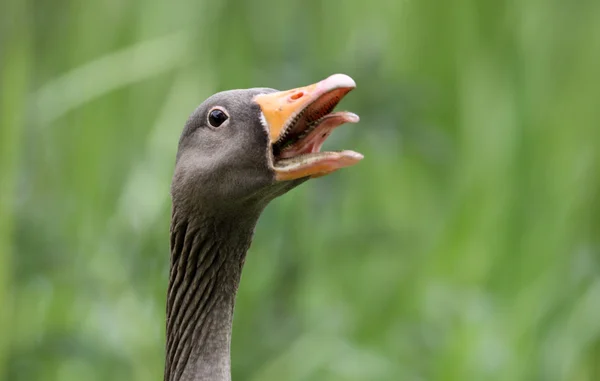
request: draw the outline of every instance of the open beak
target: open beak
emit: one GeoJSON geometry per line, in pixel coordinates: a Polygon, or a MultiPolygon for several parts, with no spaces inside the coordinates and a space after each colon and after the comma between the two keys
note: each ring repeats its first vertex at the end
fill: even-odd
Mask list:
{"type": "Polygon", "coordinates": [[[345,123],[357,123],[360,117],[350,112],[332,112],[341,99],[356,86],[354,80],[347,75],[336,74],[314,84],[290,90],[258,95],[254,100],[260,106],[270,141],[274,172],[278,181],[285,181],[308,177],[319,177],[333,172],[341,168],[355,164],[363,158],[362,154],[352,151],[320,152],[320,148],[333,129],[345,123]]]}

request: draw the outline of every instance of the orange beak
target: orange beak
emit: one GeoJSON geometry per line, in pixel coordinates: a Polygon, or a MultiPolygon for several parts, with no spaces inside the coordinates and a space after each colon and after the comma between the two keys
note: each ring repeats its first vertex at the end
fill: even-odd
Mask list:
{"type": "Polygon", "coordinates": [[[268,132],[271,145],[279,145],[292,135],[300,135],[304,136],[300,142],[293,141],[295,145],[300,147],[283,155],[274,157],[274,169],[277,180],[282,181],[291,180],[306,177],[319,177],[341,168],[355,164],[363,158],[361,154],[352,151],[330,152],[319,152],[322,143],[332,130],[342,124],[347,122],[356,123],[359,119],[357,115],[347,112],[329,113],[342,98],[356,86],[354,80],[347,75],[335,74],[317,83],[294,89],[266,94],[261,94],[255,97],[254,101],[260,106],[268,132]],[[294,156],[291,152],[299,154],[294,156]]]}

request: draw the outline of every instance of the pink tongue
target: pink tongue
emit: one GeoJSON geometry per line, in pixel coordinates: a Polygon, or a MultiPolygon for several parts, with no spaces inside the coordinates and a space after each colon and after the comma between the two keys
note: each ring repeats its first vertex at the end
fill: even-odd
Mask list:
{"type": "Polygon", "coordinates": [[[356,123],[359,121],[359,117],[355,114],[350,112],[337,112],[325,116],[320,124],[304,138],[300,141],[281,152],[280,157],[281,159],[294,157],[299,155],[319,152],[323,144],[332,131],[336,128],[345,123],[356,123]]]}

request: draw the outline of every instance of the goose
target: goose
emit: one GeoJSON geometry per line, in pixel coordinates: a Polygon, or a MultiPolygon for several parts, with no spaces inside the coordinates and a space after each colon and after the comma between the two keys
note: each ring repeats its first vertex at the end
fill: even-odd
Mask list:
{"type": "Polygon", "coordinates": [[[235,300],[245,259],[260,215],[269,202],[310,179],[326,175],[355,164],[363,158],[361,154],[349,150],[321,152],[321,146],[335,128],[345,123],[357,123],[360,117],[350,112],[332,112],[336,106],[356,85],[352,78],[343,74],[334,74],[314,84],[285,91],[266,88],[228,90],[212,95],[196,108],[188,119],[180,136],[171,186],[170,267],[166,307],[166,340],[164,381],[231,381],[230,358],[231,334],[235,300]]]}

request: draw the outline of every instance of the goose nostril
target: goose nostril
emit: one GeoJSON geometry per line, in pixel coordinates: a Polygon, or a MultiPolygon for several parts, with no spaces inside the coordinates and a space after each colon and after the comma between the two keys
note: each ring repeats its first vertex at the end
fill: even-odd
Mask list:
{"type": "Polygon", "coordinates": [[[290,100],[297,100],[303,97],[304,93],[302,92],[298,92],[290,96],[290,100]]]}

